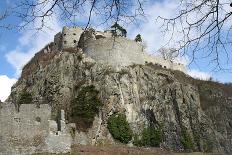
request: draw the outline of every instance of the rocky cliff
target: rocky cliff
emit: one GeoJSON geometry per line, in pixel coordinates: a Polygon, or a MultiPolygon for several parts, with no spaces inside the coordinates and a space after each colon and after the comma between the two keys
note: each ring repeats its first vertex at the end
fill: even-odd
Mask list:
{"type": "MultiPolygon", "coordinates": [[[[20,99],[25,92],[31,96],[29,102],[35,104],[39,107],[42,104],[50,104],[52,111],[52,119],[56,120],[60,115],[60,110],[65,109],[67,123],[75,123],[76,126],[71,130],[73,140],[73,144],[89,144],[100,145],[117,144],[121,142],[139,146],[160,147],[167,150],[182,151],[192,151],[219,152],[225,154],[231,154],[232,152],[232,86],[211,82],[207,82],[193,79],[181,72],[164,69],[152,64],[128,66],[118,70],[106,65],[101,64],[85,56],[80,49],[72,49],[72,50],[60,52],[54,51],[47,53],[40,52],[23,68],[22,75],[18,82],[12,87],[12,91],[8,101],[14,103],[16,107],[20,107],[20,99]],[[108,131],[114,127],[109,126],[109,118],[116,114],[119,119],[119,114],[126,117],[126,121],[129,125],[126,129],[131,132],[126,137],[120,133],[116,134],[108,131]],[[88,100],[88,104],[78,110],[78,105],[73,106],[73,103],[83,103],[88,100]],[[77,108],[78,115],[74,115],[75,113],[74,108],[77,108]],[[93,112],[88,110],[93,108],[93,112]],[[91,119],[93,115],[95,119],[91,119]]],[[[24,103],[28,100],[23,99],[24,103]]]]}

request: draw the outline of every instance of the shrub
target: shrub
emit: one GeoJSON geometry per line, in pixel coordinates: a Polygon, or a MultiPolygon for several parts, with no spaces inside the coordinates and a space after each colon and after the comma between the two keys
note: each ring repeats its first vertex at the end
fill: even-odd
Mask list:
{"type": "Polygon", "coordinates": [[[99,91],[95,89],[96,88],[92,85],[84,87],[83,87],[79,93],[78,94],[76,98],[71,101],[71,121],[76,123],[78,126],[78,124],[83,127],[84,125],[85,127],[83,128],[89,128],[92,124],[94,120],[95,115],[99,112],[99,108],[103,106],[103,105],[98,97],[99,91]]]}
{"type": "Polygon", "coordinates": [[[185,150],[193,150],[194,148],[194,144],[191,136],[188,132],[187,129],[183,128],[181,134],[181,139],[180,140],[185,150]]]}
{"type": "Polygon", "coordinates": [[[213,143],[209,138],[208,141],[204,141],[203,145],[203,149],[205,153],[206,152],[209,153],[213,151],[214,145],[213,147],[213,143]]]}
{"type": "Polygon", "coordinates": [[[118,140],[123,143],[128,143],[132,138],[133,133],[130,127],[128,121],[127,123],[126,116],[123,114],[114,114],[109,117],[108,122],[107,129],[108,127],[109,131],[113,137],[114,139],[118,140]]]}
{"type": "Polygon", "coordinates": [[[25,91],[23,91],[20,95],[18,101],[18,105],[25,104],[30,104],[31,103],[33,99],[31,93],[29,93],[25,91]]]}
{"type": "Polygon", "coordinates": [[[138,42],[142,42],[142,39],[140,34],[139,34],[135,37],[135,41],[138,42]]]}
{"type": "Polygon", "coordinates": [[[152,126],[146,128],[142,131],[141,135],[141,139],[138,139],[138,136],[135,136],[134,141],[134,145],[139,146],[145,146],[158,147],[162,141],[163,137],[162,131],[160,127],[159,128],[155,128],[152,124],[152,126]]]}

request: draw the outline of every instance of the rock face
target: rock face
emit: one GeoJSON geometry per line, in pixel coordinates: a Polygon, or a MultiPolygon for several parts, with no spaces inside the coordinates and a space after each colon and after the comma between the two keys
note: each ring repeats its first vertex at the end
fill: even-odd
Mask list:
{"type": "MultiPolygon", "coordinates": [[[[16,84],[12,88],[12,92],[7,101],[16,104],[21,92],[26,91],[33,94],[33,103],[37,105],[48,104],[51,106],[51,119],[56,120],[60,115],[61,108],[65,110],[66,123],[70,123],[70,103],[72,99],[76,97],[81,88],[85,86],[94,85],[99,92],[99,97],[103,105],[99,112],[95,117],[93,125],[85,130],[75,130],[75,125],[70,124],[72,131],[73,144],[87,144],[98,145],[119,143],[112,138],[107,128],[107,121],[110,115],[116,112],[124,113],[129,124],[134,133],[140,134],[143,129],[151,124],[158,125],[162,128],[163,138],[160,147],[168,150],[181,151],[190,149],[195,151],[218,152],[228,154],[232,153],[231,135],[232,129],[232,103],[231,94],[224,95],[224,89],[211,90],[210,85],[204,89],[198,85],[203,86],[201,81],[194,80],[180,72],[166,70],[152,64],[142,65],[136,65],[125,67],[118,71],[104,64],[99,63],[84,55],[80,49],[75,49],[67,51],[52,53],[44,53],[33,58],[29,64],[23,69],[22,76],[16,84]],[[193,148],[186,148],[184,141],[191,141],[193,148]],[[204,93],[209,93],[206,98],[204,93]]],[[[226,86],[231,89],[231,85],[226,86]]]]}

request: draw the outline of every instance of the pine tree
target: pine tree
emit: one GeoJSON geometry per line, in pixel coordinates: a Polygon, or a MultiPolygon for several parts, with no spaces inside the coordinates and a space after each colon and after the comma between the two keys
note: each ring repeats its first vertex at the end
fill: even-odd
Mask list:
{"type": "Polygon", "coordinates": [[[142,39],[140,34],[139,34],[135,37],[135,41],[138,42],[142,42],[142,39]]]}

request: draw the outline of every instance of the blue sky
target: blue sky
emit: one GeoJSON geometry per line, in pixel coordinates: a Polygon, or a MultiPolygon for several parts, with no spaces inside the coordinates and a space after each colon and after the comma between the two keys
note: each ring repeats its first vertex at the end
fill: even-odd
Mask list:
{"type": "MultiPolygon", "coordinates": [[[[54,34],[60,31],[65,24],[60,21],[56,16],[52,16],[48,21],[50,29],[43,29],[43,31],[38,32],[31,30],[27,30],[21,31],[0,29],[0,99],[4,101],[9,94],[11,85],[15,83],[21,72],[21,68],[29,61],[31,57],[48,43],[52,41],[54,34]]],[[[147,18],[139,20],[138,23],[132,24],[126,24],[122,23],[128,32],[128,37],[133,39],[139,32],[142,35],[143,39],[146,43],[147,47],[147,52],[152,53],[162,47],[166,43],[166,39],[160,31],[159,23],[155,22],[156,17],[159,15],[166,16],[170,16],[175,8],[175,2],[168,0],[164,0],[162,1],[151,1],[150,5],[146,7],[147,18]]],[[[195,63],[191,63],[188,67],[188,73],[192,76],[203,78],[213,77],[215,79],[221,82],[232,82],[232,75],[231,71],[225,71],[213,72],[213,64],[209,66],[209,61],[206,57],[206,59],[200,59],[195,63]]],[[[87,21],[87,15],[82,15],[81,17],[77,17],[77,24],[83,26],[87,21]]],[[[99,30],[106,29],[109,25],[96,26],[98,19],[93,19],[91,26],[99,30]]],[[[0,0],[0,11],[3,11],[7,5],[11,5],[11,2],[8,0],[0,0]]],[[[11,17],[4,22],[9,22],[12,24],[17,25],[21,24],[21,21],[14,17],[11,17]]],[[[178,59],[184,63],[189,63],[189,57],[186,57],[178,59]]],[[[220,61],[224,62],[227,60],[223,57],[220,61]]],[[[231,65],[231,59],[229,63],[224,65],[231,65]]],[[[231,51],[228,52],[232,53],[231,51]]]]}

